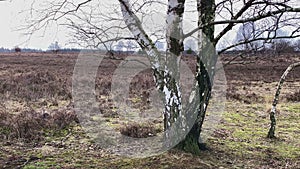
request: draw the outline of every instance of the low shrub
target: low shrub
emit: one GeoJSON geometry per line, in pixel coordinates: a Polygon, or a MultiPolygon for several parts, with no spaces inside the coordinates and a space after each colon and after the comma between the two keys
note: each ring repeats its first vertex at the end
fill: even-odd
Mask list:
{"type": "Polygon", "coordinates": [[[154,124],[150,123],[141,123],[143,124],[137,123],[130,123],[132,124],[128,124],[120,128],[120,133],[127,136],[135,138],[143,138],[152,137],[158,135],[156,134],[162,131],[162,130],[155,127],[154,124]]]}
{"type": "Polygon", "coordinates": [[[300,90],[296,92],[292,94],[291,94],[286,97],[287,101],[294,102],[300,102],[300,90]]]}
{"type": "Polygon", "coordinates": [[[17,114],[10,114],[2,110],[0,112],[0,138],[10,140],[19,139],[17,140],[22,140],[26,142],[37,142],[43,140],[45,136],[53,135],[57,132],[61,131],[69,126],[74,122],[78,123],[79,122],[74,111],[60,110],[55,111],[50,113],[44,112],[37,112],[33,110],[27,110],[17,114]]]}

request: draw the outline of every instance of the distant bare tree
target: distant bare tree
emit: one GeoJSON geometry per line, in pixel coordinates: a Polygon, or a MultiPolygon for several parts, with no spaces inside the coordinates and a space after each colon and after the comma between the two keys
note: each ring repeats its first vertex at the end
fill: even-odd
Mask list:
{"type": "Polygon", "coordinates": [[[300,39],[298,39],[295,43],[294,45],[295,51],[299,52],[300,50],[300,39]]]}
{"type": "Polygon", "coordinates": [[[123,52],[123,49],[125,46],[124,42],[121,40],[117,43],[116,47],[116,51],[120,52],[118,53],[123,52]]]}
{"type": "Polygon", "coordinates": [[[280,41],[276,41],[272,43],[271,48],[277,55],[279,55],[283,53],[291,53],[295,51],[295,49],[293,45],[290,41],[286,40],[278,40],[280,41]]]}
{"type": "Polygon", "coordinates": [[[197,50],[196,49],[196,44],[195,40],[191,39],[187,39],[185,43],[185,50],[189,50],[189,49],[193,51],[197,50]]]}
{"type": "MultiPolygon", "coordinates": [[[[243,23],[239,28],[237,32],[236,41],[236,43],[247,42],[247,41],[251,41],[254,39],[259,38],[256,36],[262,36],[262,35],[257,33],[256,27],[254,22],[246,22],[248,23],[243,23]]],[[[251,42],[240,45],[242,51],[243,50],[246,52],[253,52],[258,51],[259,48],[261,44],[260,45],[258,41],[256,42],[251,42]]],[[[237,47],[239,47],[238,45],[237,47]]]]}
{"type": "Polygon", "coordinates": [[[60,48],[60,47],[57,41],[55,41],[55,42],[50,44],[48,48],[49,50],[57,54],[59,52],[60,48]]]}
{"type": "Polygon", "coordinates": [[[128,40],[126,43],[126,48],[127,52],[130,52],[137,48],[137,47],[133,41],[132,40],[128,40]]]}
{"type": "Polygon", "coordinates": [[[20,53],[21,52],[21,48],[17,47],[14,48],[16,49],[14,49],[16,53],[20,53]]]}

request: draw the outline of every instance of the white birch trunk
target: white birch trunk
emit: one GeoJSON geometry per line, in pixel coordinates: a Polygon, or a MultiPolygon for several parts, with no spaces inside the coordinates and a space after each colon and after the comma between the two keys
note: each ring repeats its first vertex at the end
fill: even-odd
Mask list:
{"type": "Polygon", "coordinates": [[[165,63],[165,74],[164,78],[165,84],[164,90],[165,96],[165,110],[164,115],[165,125],[165,129],[168,129],[171,125],[173,123],[177,120],[183,121],[182,110],[182,104],[180,88],[179,79],[180,81],[180,62],[183,50],[183,24],[182,24],[184,8],[184,0],[168,0],[168,7],[166,23],[167,24],[166,31],[166,37],[167,47],[165,63]]]}
{"type": "MultiPolygon", "coordinates": [[[[216,61],[217,63],[217,57],[213,40],[214,38],[214,26],[208,26],[198,31],[198,41],[199,47],[198,45],[199,53],[197,59],[197,74],[196,74],[198,81],[200,89],[201,99],[200,97],[201,102],[200,106],[198,122],[200,133],[201,133],[204,120],[211,95],[211,93],[215,71],[216,61]]],[[[213,9],[215,4],[214,0],[197,0],[198,16],[198,26],[206,25],[210,22],[214,21],[215,17],[215,14],[213,9]]],[[[199,138],[199,144],[203,144],[200,136],[199,138]]]]}
{"type": "Polygon", "coordinates": [[[129,0],[119,0],[121,6],[121,10],[124,20],[125,23],[133,35],[136,41],[139,45],[147,54],[147,56],[150,62],[152,69],[154,72],[155,79],[156,83],[156,87],[162,90],[164,85],[163,78],[163,72],[164,68],[162,64],[163,63],[161,59],[162,59],[159,52],[150,38],[146,33],[143,28],[141,23],[138,17],[135,15],[129,2],[129,0]]]}
{"type": "Polygon", "coordinates": [[[271,111],[270,114],[270,118],[271,124],[267,137],[270,138],[275,138],[276,119],[276,107],[278,103],[279,99],[279,97],[281,89],[286,77],[293,68],[300,66],[300,62],[292,64],[286,69],[286,70],[281,77],[279,82],[278,83],[277,88],[272,105],[271,111]]]}
{"type": "Polygon", "coordinates": [[[167,21],[167,31],[166,36],[168,47],[167,53],[165,57],[162,57],[158,51],[149,37],[144,30],[139,19],[137,17],[133,12],[130,5],[129,0],[119,0],[121,6],[121,10],[126,24],[129,29],[142,49],[145,50],[152,66],[152,70],[154,71],[155,79],[157,88],[163,92],[164,96],[165,107],[164,114],[164,125],[165,129],[168,129],[172,123],[176,121],[181,114],[182,105],[181,98],[180,88],[179,83],[179,72],[180,58],[182,54],[183,48],[183,42],[182,37],[183,33],[182,28],[182,17],[184,6],[184,0],[169,0],[168,14],[167,21]]]}
{"type": "MultiPolygon", "coordinates": [[[[207,37],[203,38],[201,33],[199,41],[201,42],[200,48],[201,50],[197,59],[198,63],[197,72],[195,77],[197,81],[193,87],[193,91],[190,97],[189,105],[187,111],[183,115],[181,108],[181,96],[179,82],[179,70],[180,60],[183,50],[183,41],[182,20],[184,9],[184,0],[169,0],[168,3],[166,40],[167,38],[167,54],[163,60],[152,42],[145,32],[139,20],[134,13],[133,13],[128,0],[119,0],[125,22],[129,29],[132,33],[141,47],[146,51],[154,72],[157,86],[163,93],[165,97],[165,108],[164,115],[165,129],[167,129],[178,119],[183,120],[174,128],[191,129],[185,138],[177,147],[193,153],[198,154],[201,147],[199,139],[201,128],[210,96],[211,88],[211,82],[214,71],[214,66],[216,62],[214,47],[210,41],[213,37],[213,27],[209,27],[203,31],[207,37]],[[192,124],[184,124],[188,122],[192,124]],[[195,124],[195,119],[197,119],[195,124]]],[[[198,5],[199,15],[199,24],[203,24],[200,22],[210,22],[213,14],[212,8],[202,8],[198,5]],[[211,16],[207,19],[208,16],[211,16]]],[[[210,1],[206,0],[203,4],[207,4],[211,7],[214,5],[214,1],[210,1]]],[[[171,130],[170,133],[167,132],[167,139],[169,134],[173,137],[178,131],[171,130]]],[[[198,0],[199,5],[202,1],[198,0]]]]}

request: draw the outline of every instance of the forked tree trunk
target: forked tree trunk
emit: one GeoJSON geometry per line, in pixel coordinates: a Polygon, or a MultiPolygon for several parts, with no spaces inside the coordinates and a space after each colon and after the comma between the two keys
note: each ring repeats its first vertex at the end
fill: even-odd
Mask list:
{"type": "Polygon", "coordinates": [[[121,7],[122,13],[126,24],[129,29],[134,36],[140,47],[146,52],[151,64],[157,88],[163,93],[164,97],[164,102],[165,106],[164,111],[164,128],[167,129],[171,127],[171,124],[175,122],[182,115],[181,112],[181,95],[179,83],[179,72],[180,58],[182,54],[183,50],[183,42],[182,38],[183,34],[182,27],[182,20],[184,9],[184,4],[185,0],[169,0],[168,14],[167,23],[167,31],[166,36],[168,48],[166,56],[162,56],[158,51],[151,40],[146,33],[143,28],[140,21],[137,17],[133,12],[128,0],[119,0],[121,7]]]}
{"type": "Polygon", "coordinates": [[[286,70],[281,77],[279,82],[277,86],[277,88],[274,99],[272,105],[271,111],[270,114],[270,118],[271,124],[267,137],[270,138],[275,138],[276,120],[276,107],[278,103],[279,99],[279,97],[281,89],[286,77],[293,68],[300,66],[300,62],[292,64],[286,69],[286,70]]]}
{"type": "MultiPolygon", "coordinates": [[[[214,72],[214,68],[216,64],[216,60],[215,50],[212,41],[214,37],[214,26],[208,26],[199,32],[199,50],[200,52],[197,58],[197,69],[195,77],[196,81],[192,90],[192,94],[190,95],[189,104],[187,109],[183,114],[182,109],[181,96],[179,82],[179,72],[180,58],[184,49],[183,44],[182,18],[184,11],[184,6],[185,0],[169,0],[168,7],[166,38],[168,47],[166,56],[162,57],[155,47],[153,43],[145,32],[139,20],[133,12],[128,0],[119,0],[126,25],[135,37],[141,48],[147,52],[154,74],[157,88],[163,92],[165,100],[164,123],[165,130],[169,129],[177,120],[181,121],[176,123],[175,130],[166,133],[167,140],[171,142],[176,141],[172,137],[176,137],[176,134],[182,134],[180,130],[190,129],[184,140],[182,140],[176,147],[194,154],[199,154],[201,149],[203,149],[203,144],[200,138],[201,129],[204,119],[207,106],[211,95],[212,83],[214,72]],[[172,140],[168,140],[168,134],[171,135],[172,140]]],[[[214,20],[214,1],[208,0],[198,0],[199,21],[198,25],[205,25],[213,20],[214,20]]]]}
{"type": "MultiPolygon", "coordinates": [[[[179,74],[180,56],[182,55],[183,47],[182,34],[183,36],[182,27],[182,16],[184,9],[184,0],[170,0],[169,5],[167,25],[167,32],[166,36],[168,47],[167,54],[163,56],[159,53],[154,44],[148,36],[144,30],[142,26],[140,21],[134,13],[130,5],[129,0],[119,0],[121,8],[125,23],[135,38],[140,47],[146,52],[152,68],[157,89],[163,93],[164,99],[164,130],[170,129],[171,126],[175,121],[180,119],[179,116],[182,116],[181,109],[182,104],[181,99],[181,95],[179,83],[179,74]]],[[[168,147],[172,146],[177,140],[173,138],[181,131],[174,130],[170,130],[167,132],[165,132],[165,146],[168,147]]],[[[177,128],[181,128],[178,125],[177,128]]]]}

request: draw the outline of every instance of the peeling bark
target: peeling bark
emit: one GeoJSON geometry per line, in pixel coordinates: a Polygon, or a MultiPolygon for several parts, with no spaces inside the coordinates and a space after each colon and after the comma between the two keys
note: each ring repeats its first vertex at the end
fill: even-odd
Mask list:
{"type": "Polygon", "coordinates": [[[183,26],[182,22],[183,18],[185,0],[169,0],[168,3],[167,19],[166,20],[167,27],[166,34],[167,48],[165,60],[165,74],[164,78],[165,84],[163,92],[165,95],[165,102],[164,123],[165,129],[168,129],[171,125],[173,123],[177,120],[182,120],[183,116],[182,115],[182,104],[179,80],[180,80],[180,62],[183,50],[184,50],[183,41],[183,26]]]}
{"type": "Polygon", "coordinates": [[[275,138],[276,120],[276,107],[278,103],[279,99],[279,97],[281,89],[286,77],[293,68],[300,66],[300,62],[292,64],[286,69],[286,70],[281,77],[279,82],[277,86],[277,88],[272,105],[271,111],[270,114],[270,118],[271,124],[267,137],[270,138],[275,138]]]}
{"type": "MultiPolygon", "coordinates": [[[[126,24],[129,29],[142,49],[147,52],[148,57],[152,66],[156,83],[156,87],[163,93],[164,97],[164,102],[165,106],[164,113],[164,126],[165,130],[169,129],[174,122],[182,119],[178,117],[183,115],[181,114],[182,106],[181,95],[179,81],[179,68],[181,56],[184,49],[182,36],[183,36],[182,24],[182,20],[184,9],[184,0],[169,0],[168,14],[167,21],[167,31],[166,36],[168,48],[167,53],[163,58],[158,51],[149,37],[144,30],[139,20],[132,10],[128,0],[119,0],[121,7],[122,13],[126,24]]],[[[169,135],[175,136],[176,134],[174,130],[173,133],[166,132],[166,139],[168,139],[169,135]]]]}

